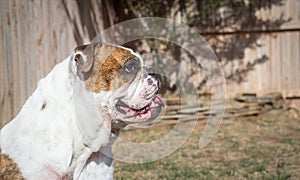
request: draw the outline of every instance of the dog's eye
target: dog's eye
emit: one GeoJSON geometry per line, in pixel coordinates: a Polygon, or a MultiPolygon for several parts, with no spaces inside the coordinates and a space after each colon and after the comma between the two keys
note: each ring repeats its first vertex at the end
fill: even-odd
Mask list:
{"type": "Polygon", "coordinates": [[[139,68],[138,66],[140,65],[135,61],[134,61],[132,62],[131,62],[125,65],[124,69],[125,71],[125,73],[130,74],[136,74],[139,68]]]}
{"type": "Polygon", "coordinates": [[[125,67],[125,71],[128,73],[132,73],[136,71],[136,69],[137,69],[135,65],[129,65],[125,67]]]}

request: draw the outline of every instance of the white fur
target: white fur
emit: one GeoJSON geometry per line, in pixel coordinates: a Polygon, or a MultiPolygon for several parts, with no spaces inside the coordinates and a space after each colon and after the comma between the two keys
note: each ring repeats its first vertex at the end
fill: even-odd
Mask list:
{"type": "MultiPolygon", "coordinates": [[[[2,153],[9,155],[17,164],[26,179],[60,179],[63,177],[73,177],[73,179],[94,179],[90,177],[93,176],[102,179],[113,179],[113,168],[112,163],[106,163],[110,158],[106,157],[100,152],[102,149],[110,152],[114,137],[110,137],[110,126],[103,121],[103,117],[101,115],[99,120],[99,116],[93,117],[95,111],[85,112],[86,109],[82,108],[82,112],[78,112],[78,108],[74,112],[74,106],[81,107],[85,107],[88,100],[84,86],[77,76],[70,71],[70,66],[72,71],[76,71],[75,66],[70,63],[71,56],[56,66],[44,79],[41,79],[35,92],[30,96],[17,116],[0,131],[2,153]],[[90,129],[88,134],[83,133],[78,125],[78,121],[88,119],[94,124],[88,124],[90,129]],[[97,163],[91,160],[87,161],[93,152],[96,156],[97,163]],[[75,96],[84,101],[74,101],[75,96]],[[78,120],[77,114],[81,115],[78,120]],[[42,109],[44,103],[45,108],[42,109]]],[[[107,98],[105,92],[102,96],[107,98]]]]}

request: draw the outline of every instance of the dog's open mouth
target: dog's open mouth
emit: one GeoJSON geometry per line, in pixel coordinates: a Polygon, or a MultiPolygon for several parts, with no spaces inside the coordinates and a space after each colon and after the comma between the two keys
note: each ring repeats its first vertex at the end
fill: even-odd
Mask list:
{"type": "Polygon", "coordinates": [[[151,103],[139,109],[132,108],[130,107],[125,103],[121,100],[118,101],[116,105],[116,109],[127,118],[130,119],[135,122],[136,121],[140,122],[141,121],[147,121],[154,120],[161,112],[164,106],[163,100],[157,95],[156,95],[154,99],[151,102],[151,103]]]}

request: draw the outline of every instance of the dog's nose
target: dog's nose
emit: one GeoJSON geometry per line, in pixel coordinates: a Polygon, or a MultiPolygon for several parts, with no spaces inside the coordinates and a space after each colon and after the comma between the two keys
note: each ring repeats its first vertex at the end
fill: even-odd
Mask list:
{"type": "Polygon", "coordinates": [[[153,68],[148,66],[144,66],[143,69],[144,67],[144,75],[148,75],[147,76],[149,75],[156,79],[157,80],[158,79],[158,75],[153,68]]]}
{"type": "MultiPolygon", "coordinates": [[[[160,88],[160,82],[159,75],[155,72],[154,68],[148,66],[144,66],[143,68],[144,70],[144,74],[145,76],[149,76],[150,75],[157,83],[158,88],[160,88]]],[[[150,79],[148,79],[148,81],[149,85],[153,83],[154,82],[150,79]]]]}

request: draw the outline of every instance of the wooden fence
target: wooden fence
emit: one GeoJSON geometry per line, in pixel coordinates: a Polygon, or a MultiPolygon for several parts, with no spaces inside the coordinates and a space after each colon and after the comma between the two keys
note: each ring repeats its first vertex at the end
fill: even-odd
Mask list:
{"type": "MultiPolygon", "coordinates": [[[[73,49],[78,44],[86,43],[102,30],[112,24],[111,18],[101,16],[100,11],[110,11],[109,1],[100,1],[92,0],[85,3],[81,4],[76,1],[53,1],[35,0],[31,1],[23,0],[2,0],[0,3],[0,59],[0,76],[1,80],[0,89],[0,127],[16,115],[26,100],[34,90],[39,79],[45,76],[53,67],[56,64],[68,56],[73,49]],[[94,14],[88,13],[89,10],[82,11],[92,7],[94,14]],[[93,28],[86,28],[93,26],[93,28]]],[[[270,19],[282,16],[283,12],[285,17],[290,18],[288,22],[276,28],[263,29],[229,30],[217,32],[202,32],[206,37],[214,35],[225,41],[229,39],[235,41],[239,45],[243,45],[245,41],[249,41],[249,36],[253,35],[259,35],[254,46],[246,48],[241,52],[232,51],[231,53],[243,53],[242,59],[233,60],[230,65],[224,63],[224,70],[226,75],[227,81],[228,94],[234,94],[238,91],[264,92],[265,91],[278,91],[283,92],[285,96],[296,96],[300,97],[300,2],[297,0],[286,0],[282,6],[273,7],[269,10],[257,12],[257,16],[270,19]],[[244,79],[241,82],[233,80],[237,77],[244,79]]]]}
{"type": "Polygon", "coordinates": [[[75,1],[63,1],[56,0],[52,1],[36,0],[31,1],[25,0],[1,0],[0,3],[0,58],[0,66],[1,70],[0,75],[1,80],[0,91],[0,126],[7,122],[17,114],[25,101],[35,89],[38,81],[43,77],[50,72],[54,65],[66,58],[78,44],[82,44],[86,43],[96,35],[104,29],[106,20],[98,14],[94,16],[98,18],[93,19],[93,23],[98,25],[97,28],[86,28],[88,21],[83,20],[91,14],[80,14],[79,8],[93,8],[100,10],[103,4],[92,1],[93,5],[88,4],[80,5],[75,1]]]}
{"type": "MultiPolygon", "coordinates": [[[[254,92],[261,93],[278,91],[283,93],[284,97],[300,97],[300,30],[298,31],[268,32],[259,34],[261,35],[256,41],[257,47],[246,48],[243,52],[244,56],[241,62],[238,58],[230,64],[223,65],[223,69],[226,77],[228,94],[230,96],[234,95],[239,92],[254,92]]],[[[243,39],[247,39],[247,34],[231,34],[229,35],[222,35],[221,39],[231,38],[234,36],[239,36],[237,44],[242,43],[243,39]]],[[[231,52],[235,54],[235,51],[231,52]]]]}

